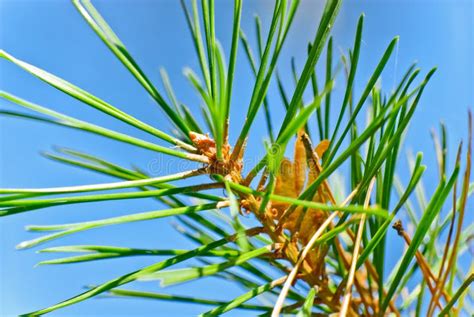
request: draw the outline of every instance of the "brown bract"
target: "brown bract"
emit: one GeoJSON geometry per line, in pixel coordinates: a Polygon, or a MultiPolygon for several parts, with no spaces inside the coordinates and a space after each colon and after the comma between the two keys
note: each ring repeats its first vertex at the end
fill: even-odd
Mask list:
{"type": "MultiPolygon", "coordinates": [[[[302,129],[298,134],[295,144],[293,163],[288,158],[284,158],[280,166],[279,174],[276,179],[275,194],[292,198],[297,198],[302,193],[305,186],[313,182],[319,174],[315,166],[307,163],[307,154],[302,139],[304,132],[302,129]]],[[[306,212],[304,207],[297,207],[289,216],[282,225],[282,228],[289,230],[293,235],[297,234],[299,240],[305,245],[310,238],[319,227],[326,217],[326,213],[318,209],[307,208],[306,212]]],[[[272,201],[271,208],[267,212],[269,217],[276,220],[280,219],[282,215],[288,208],[290,204],[276,201],[272,201]]],[[[313,197],[314,202],[326,203],[329,199],[327,193],[320,188],[313,197]]],[[[323,140],[315,149],[317,157],[321,157],[327,149],[329,145],[329,141],[323,140]]]]}

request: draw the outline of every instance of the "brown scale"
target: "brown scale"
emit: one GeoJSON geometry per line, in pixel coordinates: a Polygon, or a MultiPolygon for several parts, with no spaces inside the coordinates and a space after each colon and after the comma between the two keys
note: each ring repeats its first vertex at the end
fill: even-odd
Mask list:
{"type": "MultiPolygon", "coordinates": [[[[297,198],[306,188],[310,184],[317,178],[319,174],[314,164],[307,162],[307,154],[302,139],[304,132],[302,129],[298,134],[295,144],[293,163],[285,157],[280,166],[279,174],[276,179],[276,183],[274,193],[286,197],[297,198]]],[[[307,208],[304,213],[304,207],[299,206],[289,215],[281,227],[287,230],[291,233],[293,242],[305,246],[317,230],[327,217],[327,212],[317,209],[307,208]]],[[[310,264],[313,269],[311,273],[314,277],[318,277],[320,281],[319,285],[323,285],[326,278],[324,259],[327,252],[327,246],[316,246],[313,251],[308,254],[306,259],[310,264]]],[[[271,201],[271,208],[267,209],[267,216],[275,220],[279,221],[283,214],[290,206],[290,204],[276,201],[271,201]]],[[[327,203],[329,199],[328,194],[320,187],[313,197],[312,201],[322,203],[327,203]]],[[[329,141],[323,140],[314,150],[320,159],[329,146],[329,141]]]]}

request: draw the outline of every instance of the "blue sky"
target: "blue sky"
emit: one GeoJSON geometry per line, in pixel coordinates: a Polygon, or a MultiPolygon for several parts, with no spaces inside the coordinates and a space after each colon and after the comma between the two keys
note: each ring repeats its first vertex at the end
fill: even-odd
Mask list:
{"type": "MultiPolygon", "coordinates": [[[[366,15],[360,66],[356,81],[356,95],[360,93],[385,48],[394,36],[400,35],[400,42],[382,77],[381,84],[389,92],[410,64],[416,60],[424,72],[437,65],[438,70],[423,97],[407,136],[406,150],[424,151],[426,165],[433,166],[434,158],[429,131],[443,120],[448,128],[450,151],[466,135],[467,111],[474,101],[474,5],[472,1],[345,1],[333,31],[335,52],[352,47],[356,21],[363,11],[366,15]]],[[[0,47],[15,56],[64,78],[153,125],[163,128],[168,126],[164,115],[97,37],[67,0],[0,0],[0,47]]],[[[22,214],[0,220],[0,315],[15,315],[50,305],[81,292],[83,286],[99,283],[152,263],[157,260],[152,258],[136,258],[75,265],[33,268],[34,264],[47,257],[32,250],[16,251],[14,245],[35,235],[23,231],[24,225],[75,222],[159,208],[153,200],[135,200],[59,207],[22,214]]],[[[108,182],[109,178],[55,163],[40,156],[38,152],[51,149],[52,145],[66,146],[95,154],[127,167],[133,163],[157,175],[164,175],[179,170],[178,161],[161,158],[155,154],[75,131],[21,120],[0,118],[0,187],[45,187],[108,182]]],[[[153,82],[161,89],[159,69],[165,67],[180,99],[194,110],[198,110],[198,99],[182,75],[183,66],[199,69],[191,41],[178,0],[119,0],[93,2],[153,82]]],[[[64,95],[6,61],[0,61],[0,88],[34,102],[77,117],[146,139],[151,138],[64,95]]],[[[158,248],[191,248],[190,243],[176,233],[167,219],[145,223],[139,223],[96,230],[66,238],[49,245],[84,244],[103,244],[158,248]]],[[[58,316],[85,315],[163,315],[194,315],[206,309],[202,306],[123,299],[94,299],[57,312],[58,316]]],[[[309,0],[302,3],[282,54],[279,69],[288,91],[292,88],[289,59],[295,56],[298,69],[302,68],[308,40],[314,36],[321,7],[309,0]]],[[[235,139],[249,101],[252,77],[244,56],[240,50],[232,108],[231,141],[235,139]]],[[[240,289],[229,284],[222,292],[222,284],[211,278],[198,283],[170,288],[168,292],[223,299],[240,294],[240,289]]],[[[272,1],[244,1],[242,27],[254,44],[253,17],[256,12],[262,17],[263,25],[268,26],[272,1]]],[[[232,2],[216,1],[217,33],[226,50],[230,39],[232,2]]],[[[264,124],[257,124],[252,131],[247,153],[250,158],[260,158],[263,152],[264,124]]],[[[283,113],[274,84],[269,93],[276,126],[282,121],[283,113]]],[[[437,171],[433,167],[427,170],[424,180],[430,194],[437,179],[437,171]]],[[[157,290],[157,284],[145,283],[134,288],[157,290]]],[[[342,82],[336,84],[336,103],[343,88],[342,82]]],[[[390,246],[403,248],[395,237],[389,242],[390,246]]],[[[0,107],[11,109],[15,107],[1,100],[0,107]]],[[[256,122],[264,122],[260,115],[256,122]]]]}

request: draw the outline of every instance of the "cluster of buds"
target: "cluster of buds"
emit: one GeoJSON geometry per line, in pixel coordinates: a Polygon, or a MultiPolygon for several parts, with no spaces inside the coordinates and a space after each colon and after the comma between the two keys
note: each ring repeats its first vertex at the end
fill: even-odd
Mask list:
{"type": "Polygon", "coordinates": [[[239,183],[241,182],[242,160],[241,154],[236,160],[231,160],[231,148],[227,141],[222,146],[222,155],[221,159],[218,159],[217,154],[217,148],[215,140],[206,135],[190,131],[189,135],[191,140],[201,155],[205,156],[209,159],[209,163],[206,168],[209,174],[217,174],[222,175],[232,181],[239,183]]]}

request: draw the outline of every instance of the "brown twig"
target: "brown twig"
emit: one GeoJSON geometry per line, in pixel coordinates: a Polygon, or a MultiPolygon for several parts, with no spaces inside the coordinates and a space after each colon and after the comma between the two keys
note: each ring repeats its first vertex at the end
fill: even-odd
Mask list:
{"type": "Polygon", "coordinates": [[[472,136],[472,114],[473,113],[469,112],[468,117],[468,147],[466,160],[467,162],[466,169],[464,175],[462,189],[461,198],[458,221],[457,225],[455,238],[453,244],[453,249],[449,260],[448,265],[442,279],[441,283],[441,287],[443,288],[449,274],[452,268],[455,263],[460,236],[462,231],[462,227],[466,206],[468,195],[471,170],[472,136]]]}
{"type": "MultiPolygon", "coordinates": [[[[454,232],[454,226],[456,217],[457,201],[457,182],[455,182],[453,189],[453,201],[452,216],[449,229],[448,236],[446,241],[441,263],[437,279],[436,287],[435,288],[435,292],[430,301],[427,313],[427,316],[432,316],[435,308],[434,303],[438,301],[440,294],[439,290],[443,288],[445,283],[444,269],[445,264],[448,254],[453,232],[454,232]]],[[[460,162],[461,146],[459,146],[456,162],[460,162]]]]}
{"type": "MultiPolygon", "coordinates": [[[[432,295],[434,294],[435,287],[432,284],[432,280],[436,286],[437,281],[429,266],[421,253],[417,250],[415,254],[415,257],[417,261],[424,278],[432,295]]],[[[400,220],[397,220],[392,227],[397,231],[398,235],[402,237],[405,241],[409,247],[411,243],[411,239],[408,235],[404,230],[402,224],[400,220]]],[[[449,297],[443,290],[443,295],[447,301],[449,301],[449,297]]],[[[439,301],[434,303],[441,309],[442,307],[439,301]]]]}

